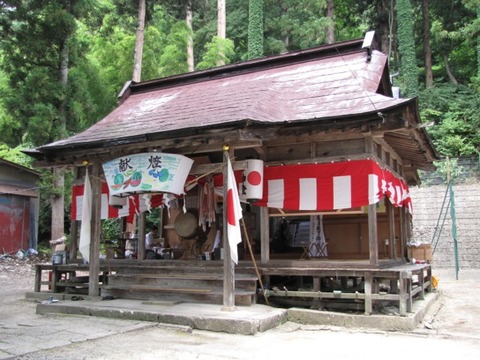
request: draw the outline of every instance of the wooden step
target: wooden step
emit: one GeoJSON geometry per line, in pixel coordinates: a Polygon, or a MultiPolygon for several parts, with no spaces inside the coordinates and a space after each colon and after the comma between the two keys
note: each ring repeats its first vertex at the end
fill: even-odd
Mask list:
{"type": "MultiPolygon", "coordinates": [[[[206,303],[223,304],[223,291],[203,288],[166,288],[151,286],[133,285],[127,286],[105,286],[101,288],[101,296],[113,296],[117,298],[144,300],[152,300],[175,301],[183,302],[206,303]]],[[[250,306],[256,303],[256,292],[237,290],[235,292],[235,305],[250,306]]]]}
{"type": "MultiPolygon", "coordinates": [[[[216,274],[131,274],[113,274],[108,276],[108,285],[116,287],[131,286],[133,287],[137,285],[176,289],[177,288],[206,288],[216,290],[223,290],[224,277],[216,274]]],[[[249,276],[238,276],[235,280],[235,286],[237,290],[241,290],[255,292],[257,288],[257,278],[249,276]]]]}
{"type": "Polygon", "coordinates": [[[157,292],[180,293],[187,293],[202,294],[206,294],[210,293],[214,290],[212,289],[186,288],[165,288],[153,286],[137,285],[113,286],[106,285],[102,289],[108,290],[115,290],[138,291],[157,292]]]}

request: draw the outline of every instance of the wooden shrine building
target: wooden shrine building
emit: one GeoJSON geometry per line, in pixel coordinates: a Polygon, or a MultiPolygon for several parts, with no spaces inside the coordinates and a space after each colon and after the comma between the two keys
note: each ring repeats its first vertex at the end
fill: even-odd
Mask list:
{"type": "MultiPolygon", "coordinates": [[[[375,49],[371,34],[364,39],[348,41],[156,80],[126,84],[120,95],[118,107],[103,119],[83,132],[30,151],[38,166],[76,168],[80,185],[88,166],[93,197],[91,228],[89,294],[136,298],[176,298],[203,301],[219,301],[214,295],[221,291],[224,262],[220,261],[223,238],[223,182],[224,144],[228,146],[241,197],[246,235],[239,247],[240,261],[236,267],[235,298],[239,305],[256,302],[257,279],[246,242],[251,243],[261,279],[270,302],[330,308],[358,308],[370,315],[377,304],[394,302],[402,315],[409,311],[412,301],[430,289],[430,264],[412,264],[408,261],[406,245],[411,235],[412,210],[415,204],[409,196],[408,186],[418,184],[417,170],[431,170],[437,155],[420,121],[417,99],[393,98],[387,56],[375,49]],[[127,205],[138,214],[138,239],[145,237],[145,210],[158,205],[163,206],[160,224],[160,236],[174,255],[162,260],[146,259],[144,241],[139,241],[135,259],[124,259],[123,255],[100,259],[101,218],[121,215],[127,205]],[[188,158],[191,166],[180,186],[184,194],[171,194],[152,191],[149,184],[140,183],[151,175],[160,182],[168,178],[168,171],[161,169],[170,155],[188,158]],[[149,161],[146,172],[127,172],[129,160],[142,156],[149,161]],[[121,194],[116,208],[108,206],[108,199],[123,186],[129,190],[121,194]],[[102,282],[92,281],[104,272],[108,278],[102,282]]],[[[75,264],[52,268],[69,273],[75,264]]],[[[41,268],[35,289],[41,292],[41,268]]]]}

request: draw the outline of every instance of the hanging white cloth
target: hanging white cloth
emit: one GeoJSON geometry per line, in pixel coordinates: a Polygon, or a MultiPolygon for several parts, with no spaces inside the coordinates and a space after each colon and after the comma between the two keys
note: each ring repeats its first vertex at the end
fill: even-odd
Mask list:
{"type": "Polygon", "coordinates": [[[92,191],[87,167],[85,177],[84,192],[82,202],[82,212],[81,227],[79,245],[79,250],[82,255],[84,262],[88,263],[90,255],[91,231],[91,223],[92,201],[92,191]]]}

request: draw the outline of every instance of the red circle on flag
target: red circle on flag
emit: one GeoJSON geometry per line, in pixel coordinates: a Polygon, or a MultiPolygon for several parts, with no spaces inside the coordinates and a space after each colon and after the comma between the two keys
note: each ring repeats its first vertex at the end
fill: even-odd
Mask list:
{"type": "Polygon", "coordinates": [[[255,186],[260,184],[261,182],[261,174],[257,171],[253,171],[248,174],[247,179],[248,183],[255,186]]]}

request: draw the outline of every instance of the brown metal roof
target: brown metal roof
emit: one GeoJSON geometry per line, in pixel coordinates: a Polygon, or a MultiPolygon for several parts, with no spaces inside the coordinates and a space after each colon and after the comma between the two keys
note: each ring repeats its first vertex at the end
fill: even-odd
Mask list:
{"type": "Polygon", "coordinates": [[[410,99],[395,99],[378,93],[387,63],[386,55],[373,50],[371,61],[367,61],[368,51],[360,49],[359,42],[349,42],[348,52],[333,52],[334,46],[327,47],[330,51],[326,53],[320,48],[315,51],[279,56],[277,63],[271,59],[222,68],[209,72],[187,74],[161,81],[132,84],[128,90],[129,96],[113,111],[102,120],[83,132],[65,139],[40,147],[40,151],[77,147],[90,147],[111,142],[124,143],[139,137],[146,139],[150,136],[162,134],[166,137],[181,130],[190,129],[200,132],[204,129],[234,126],[244,122],[266,124],[275,124],[289,122],[329,119],[379,112],[405,104],[410,99]],[[358,46],[358,50],[352,51],[352,45],[358,46]]]}

